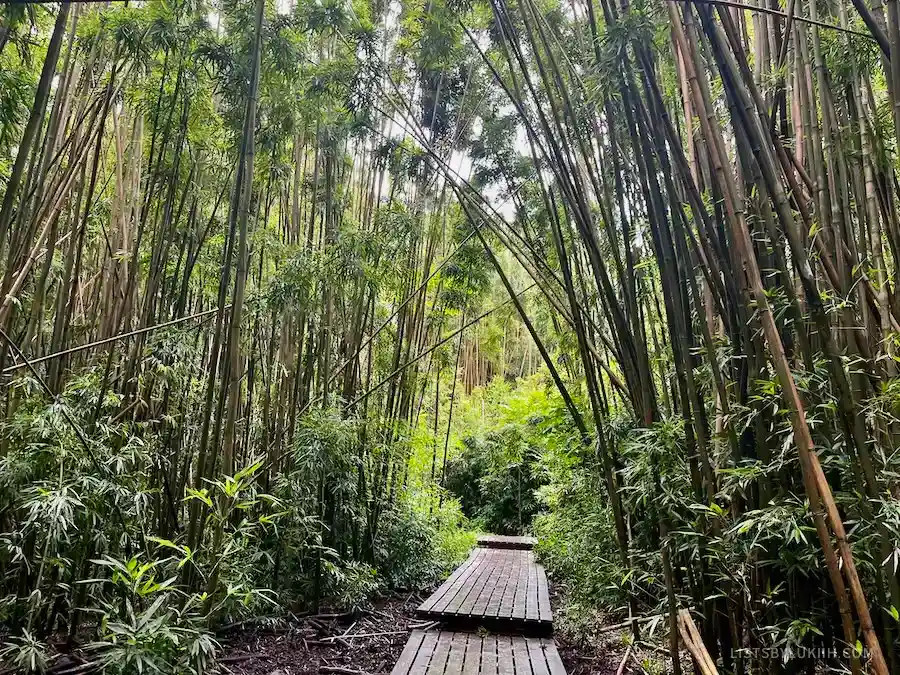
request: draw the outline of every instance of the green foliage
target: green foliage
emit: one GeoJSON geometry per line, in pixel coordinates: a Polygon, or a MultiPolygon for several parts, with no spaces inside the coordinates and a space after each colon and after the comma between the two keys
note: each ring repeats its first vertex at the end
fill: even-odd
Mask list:
{"type": "Polygon", "coordinates": [[[482,437],[470,437],[464,440],[464,451],[449,464],[445,484],[449,491],[459,496],[464,513],[479,522],[486,530],[500,534],[522,534],[529,530],[533,519],[539,508],[536,491],[543,485],[538,464],[540,457],[538,449],[528,443],[521,429],[512,424],[482,437]]]}
{"type": "Polygon", "coordinates": [[[512,385],[495,378],[488,387],[477,391],[460,406],[457,430],[463,430],[461,443],[449,462],[445,485],[447,490],[458,497],[464,513],[477,521],[482,528],[495,533],[520,534],[530,531],[532,520],[545,507],[548,497],[545,493],[553,473],[568,462],[571,454],[577,454],[580,443],[558,395],[541,373],[512,385]]]}
{"type": "Polygon", "coordinates": [[[375,548],[376,565],[389,585],[407,588],[418,588],[425,587],[447,574],[464,559],[474,542],[474,535],[465,528],[465,519],[454,501],[448,500],[438,507],[432,503],[429,514],[429,500],[417,499],[415,495],[407,494],[385,516],[375,548]]]}
{"type": "Polygon", "coordinates": [[[49,665],[48,646],[33,636],[29,631],[25,629],[22,636],[12,636],[9,640],[0,650],[0,661],[10,664],[17,671],[25,673],[45,673],[49,665]]]}
{"type": "Polygon", "coordinates": [[[113,571],[110,580],[94,592],[101,592],[100,608],[104,611],[98,638],[88,649],[96,650],[106,672],[126,674],[136,672],[169,672],[202,673],[209,669],[218,644],[207,627],[208,619],[203,610],[204,594],[185,594],[176,587],[177,573],[171,566],[172,558],[143,563],[137,557],[124,562],[107,557],[94,563],[113,571]],[[160,573],[173,575],[161,581],[160,573]]]}
{"type": "Polygon", "coordinates": [[[606,508],[607,500],[599,466],[592,462],[583,462],[559,474],[546,490],[549,509],[534,520],[534,533],[538,539],[537,553],[551,576],[565,582],[573,608],[573,618],[597,606],[609,609],[621,607],[626,600],[630,588],[618,554],[614,528],[610,511],[606,508]]]}
{"type": "Polygon", "coordinates": [[[366,563],[351,560],[341,565],[334,564],[326,561],[325,568],[328,578],[327,588],[329,597],[339,608],[349,611],[354,611],[366,605],[382,586],[382,581],[379,577],[377,571],[366,563]]]}

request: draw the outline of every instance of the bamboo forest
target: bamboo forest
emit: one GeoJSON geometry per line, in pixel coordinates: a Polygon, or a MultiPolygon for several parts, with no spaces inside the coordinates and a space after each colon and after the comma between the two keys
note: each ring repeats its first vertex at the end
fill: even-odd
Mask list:
{"type": "Polygon", "coordinates": [[[215,675],[615,675],[900,674],[900,0],[47,0],[0,4],[0,674],[215,675]]]}

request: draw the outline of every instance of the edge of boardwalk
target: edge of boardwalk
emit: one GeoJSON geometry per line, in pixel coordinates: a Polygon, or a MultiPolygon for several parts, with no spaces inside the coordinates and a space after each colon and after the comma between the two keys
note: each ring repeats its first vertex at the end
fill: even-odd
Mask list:
{"type": "Polygon", "coordinates": [[[516,673],[529,673],[533,675],[565,675],[565,669],[555,643],[552,639],[503,635],[481,635],[476,633],[439,630],[414,630],[390,675],[512,675],[516,673]]]}
{"type": "MultiPolygon", "coordinates": [[[[543,567],[537,563],[533,552],[526,548],[475,547],[467,560],[454,571],[415,611],[420,618],[439,621],[450,627],[471,630],[482,627],[493,632],[520,634],[543,637],[552,635],[553,621],[547,578],[543,567]]],[[[510,538],[513,545],[522,544],[515,538],[510,538]]]]}
{"type": "Polygon", "coordinates": [[[556,645],[552,638],[553,620],[546,575],[542,566],[537,563],[532,550],[535,539],[528,537],[506,537],[488,535],[479,537],[477,549],[415,610],[418,616],[439,621],[443,624],[438,630],[414,630],[390,675],[511,675],[517,672],[530,672],[534,675],[567,675],[556,645]],[[492,634],[485,635],[475,629],[488,629],[492,634]]]}
{"type": "Polygon", "coordinates": [[[532,550],[536,543],[536,538],[528,536],[515,536],[484,534],[477,537],[477,546],[485,548],[494,548],[518,550],[532,550]]]}

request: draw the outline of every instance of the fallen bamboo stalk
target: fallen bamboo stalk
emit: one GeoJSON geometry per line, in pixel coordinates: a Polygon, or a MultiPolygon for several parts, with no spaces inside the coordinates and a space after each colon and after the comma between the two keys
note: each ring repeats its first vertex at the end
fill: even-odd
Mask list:
{"type": "Polygon", "coordinates": [[[241,663],[262,656],[261,654],[257,653],[250,654],[245,654],[223,657],[217,660],[218,664],[223,664],[241,663]]]}
{"type": "Polygon", "coordinates": [[[324,640],[333,641],[339,637],[345,640],[360,638],[394,635],[405,634],[409,632],[409,630],[397,630],[393,631],[389,631],[365,633],[338,636],[326,638],[324,640]]]}
{"type": "Polygon", "coordinates": [[[637,643],[639,647],[667,656],[669,655],[669,650],[658,645],[655,645],[649,642],[641,640],[637,643]]]}
{"type": "Polygon", "coordinates": [[[616,671],[616,675],[623,675],[625,667],[630,656],[632,652],[632,645],[629,644],[623,657],[616,671]]]}
{"type": "MultiPolygon", "coordinates": [[[[74,347],[30,360],[33,365],[101,346],[114,342],[180,324],[195,319],[202,318],[218,311],[219,307],[215,308],[137,330],[121,333],[104,339],[74,347]]],[[[6,375],[27,366],[23,361],[4,368],[0,374],[6,375]]],[[[230,304],[222,307],[223,311],[230,309],[230,304]]]]}
{"type": "Polygon", "coordinates": [[[647,623],[656,619],[663,618],[663,614],[656,614],[658,615],[653,615],[631,619],[615,624],[601,627],[596,631],[600,634],[616,630],[630,627],[634,622],[641,623],[647,623]]]}
{"type": "Polygon", "coordinates": [[[687,609],[681,609],[678,613],[678,629],[686,648],[694,659],[702,675],[718,675],[717,669],[713,660],[705,646],[697,628],[687,609]]]}

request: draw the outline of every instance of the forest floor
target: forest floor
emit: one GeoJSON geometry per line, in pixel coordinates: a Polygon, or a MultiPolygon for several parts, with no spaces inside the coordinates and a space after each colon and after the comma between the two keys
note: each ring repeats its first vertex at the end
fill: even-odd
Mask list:
{"type": "MultiPolygon", "coordinates": [[[[630,675],[669,672],[664,622],[642,622],[642,641],[634,646],[629,628],[612,628],[623,624],[623,617],[611,617],[598,610],[571,621],[566,615],[566,600],[564,587],[550,582],[551,606],[554,613],[554,637],[568,675],[630,675]]],[[[692,672],[693,666],[686,652],[682,651],[681,656],[682,673],[692,672]]]]}
{"type": "Polygon", "coordinates": [[[431,625],[415,618],[415,609],[423,600],[416,594],[405,593],[376,600],[370,609],[353,614],[322,614],[232,631],[220,637],[223,649],[218,662],[222,675],[311,675],[321,673],[366,673],[372,675],[389,672],[398,658],[413,628],[431,625]]]}
{"type": "Polygon", "coordinates": [[[550,587],[551,605],[555,620],[554,638],[568,675],[615,675],[625,649],[622,645],[619,632],[589,635],[581,635],[567,629],[566,622],[560,620],[561,611],[565,604],[565,595],[561,588],[551,582],[550,587]]]}
{"type": "MultiPolygon", "coordinates": [[[[383,675],[391,672],[413,628],[437,624],[416,619],[415,609],[429,593],[424,592],[396,594],[375,601],[370,609],[351,615],[322,614],[232,630],[219,637],[224,649],[218,661],[218,672],[222,675],[317,675],[321,673],[343,675],[383,675]]],[[[602,641],[575,640],[558,631],[556,637],[561,657],[569,675],[614,675],[625,651],[611,633],[602,641]]],[[[561,600],[557,593],[551,593],[555,612],[561,600]]]]}

